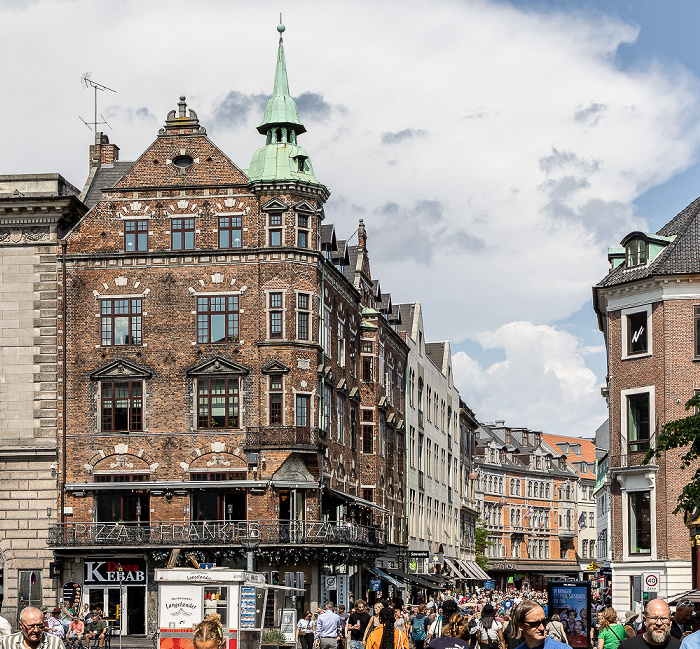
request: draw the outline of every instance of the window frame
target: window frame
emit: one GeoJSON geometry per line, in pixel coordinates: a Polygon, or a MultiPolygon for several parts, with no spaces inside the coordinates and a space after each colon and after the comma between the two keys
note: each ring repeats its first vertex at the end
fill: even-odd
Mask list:
{"type": "Polygon", "coordinates": [[[137,297],[125,296],[99,298],[100,308],[100,346],[104,347],[143,346],[142,332],[143,318],[143,299],[141,296],[137,297]],[[128,332],[127,339],[131,338],[131,342],[119,343],[115,343],[115,337],[116,331],[115,320],[118,318],[125,318],[128,322],[128,332]],[[128,302],[128,311],[125,315],[120,313],[116,314],[116,302],[128,302]],[[105,324],[109,322],[109,342],[105,342],[105,324]],[[105,305],[110,304],[110,313],[105,313],[105,305]],[[134,303],[139,303],[136,307],[134,303]]]}
{"type": "Polygon", "coordinates": [[[621,420],[621,448],[628,453],[644,451],[652,445],[655,432],[653,429],[653,422],[655,422],[655,386],[645,386],[645,387],[622,390],[620,394],[621,420]],[[634,399],[646,393],[648,402],[648,415],[647,419],[648,433],[648,437],[640,439],[638,435],[635,440],[630,440],[630,399],[634,399]]]}
{"type": "Polygon", "coordinates": [[[145,432],[144,420],[145,406],[145,390],[144,379],[125,377],[125,380],[110,380],[100,379],[99,385],[100,433],[122,433],[145,432]],[[115,411],[118,398],[115,386],[128,384],[128,401],[126,417],[127,423],[126,428],[116,428],[116,418],[115,411]],[[110,411],[110,427],[106,427],[106,410],[105,403],[106,399],[111,402],[110,411]],[[134,396],[133,389],[136,385],[140,388],[140,394],[134,396]],[[141,402],[138,406],[134,406],[133,401],[137,397],[141,402]],[[112,386],[109,394],[105,395],[107,386],[112,386]]]}
{"type": "Polygon", "coordinates": [[[268,425],[273,426],[284,426],[284,374],[270,374],[268,377],[268,425]],[[276,413],[278,417],[272,415],[276,413]]]}
{"type": "Polygon", "coordinates": [[[269,247],[280,247],[284,246],[284,211],[270,211],[267,216],[267,241],[269,247]],[[273,238],[277,237],[280,240],[277,242],[273,242],[273,238]]]}
{"type": "Polygon", "coordinates": [[[196,336],[197,344],[228,344],[238,342],[240,329],[240,294],[223,293],[215,295],[196,295],[196,336]],[[215,341],[211,341],[212,325],[212,315],[223,315],[225,324],[225,337],[215,341]],[[221,310],[212,310],[212,301],[225,299],[225,308],[221,310]],[[206,341],[200,333],[204,330],[201,324],[206,317],[206,341]],[[206,309],[200,309],[201,300],[206,300],[206,309]]]}
{"type": "Polygon", "coordinates": [[[241,382],[240,377],[223,376],[219,377],[201,376],[196,379],[195,391],[196,407],[196,430],[239,430],[241,426],[241,382]],[[213,417],[212,408],[212,395],[224,395],[224,407],[226,411],[224,418],[225,426],[212,426],[211,421],[213,417]],[[201,412],[203,395],[207,400],[207,426],[201,426],[202,418],[201,412]],[[213,393],[211,389],[212,383],[224,381],[225,389],[223,393],[217,392],[213,393]],[[234,414],[229,412],[231,396],[234,400],[233,408],[234,414]],[[202,391],[202,387],[206,382],[208,389],[205,395],[202,391]],[[235,382],[235,390],[229,389],[229,382],[235,382]]]}
{"type": "Polygon", "coordinates": [[[242,217],[240,216],[224,215],[219,215],[218,220],[218,249],[233,249],[243,247],[243,236],[242,217]],[[229,241],[229,245],[222,245],[222,233],[226,233],[229,241]],[[239,237],[240,245],[234,245],[234,233],[238,231],[239,237]]]}
{"type": "Polygon", "coordinates": [[[196,220],[194,216],[175,216],[171,218],[170,228],[171,234],[171,250],[175,251],[190,250],[194,250],[196,246],[196,220]],[[180,245],[176,246],[175,237],[180,236],[180,245]],[[188,243],[187,238],[191,233],[191,245],[187,245],[188,243]]]}
{"type": "MultiPolygon", "coordinates": [[[[627,497],[627,505],[626,509],[628,518],[627,525],[628,536],[627,543],[627,552],[630,557],[641,557],[652,558],[654,547],[654,539],[655,527],[653,521],[652,490],[635,491],[626,493],[627,497]],[[647,532],[649,545],[648,550],[640,551],[633,551],[633,519],[632,514],[633,506],[633,500],[640,496],[646,495],[648,499],[649,517],[648,523],[649,527],[647,532]]],[[[638,531],[634,533],[634,538],[637,538],[638,531]]]]}
{"type": "Polygon", "coordinates": [[[312,307],[312,294],[304,292],[297,292],[296,297],[296,312],[297,310],[296,334],[297,340],[311,341],[312,337],[311,317],[312,307]],[[302,299],[306,299],[306,305],[302,305],[302,299]],[[303,336],[304,327],[306,331],[303,336]]]}
{"type": "Polygon", "coordinates": [[[149,249],[149,223],[148,219],[127,219],[123,221],[124,232],[123,245],[125,252],[147,252],[149,249]],[[128,249],[128,241],[133,236],[134,248],[128,249]]]}
{"type": "Polygon", "coordinates": [[[652,315],[652,304],[627,308],[621,310],[621,340],[622,360],[636,359],[651,356],[653,355],[653,338],[652,315]],[[637,316],[642,313],[646,313],[646,349],[642,351],[632,351],[630,347],[632,343],[631,336],[630,317],[637,316]]]}
{"type": "Polygon", "coordinates": [[[266,305],[267,337],[268,340],[285,340],[285,319],[284,315],[285,291],[266,291],[266,305]],[[273,318],[279,317],[279,335],[277,335],[278,331],[276,321],[273,327],[273,318]],[[277,298],[278,296],[280,300],[279,305],[272,300],[277,298]]]}

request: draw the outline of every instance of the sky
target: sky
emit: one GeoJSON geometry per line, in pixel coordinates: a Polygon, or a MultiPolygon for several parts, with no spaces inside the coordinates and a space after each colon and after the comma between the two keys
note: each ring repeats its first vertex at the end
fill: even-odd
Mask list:
{"type": "Polygon", "coordinates": [[[632,230],[656,231],[700,193],[700,45],[695,33],[700,8],[694,0],[537,0],[395,0],[331,3],[320,0],[264,2],[156,0],[1,0],[0,39],[4,89],[0,112],[0,174],[58,172],[81,189],[87,175],[88,148],[94,136],[81,120],[92,121],[94,93],[80,84],[83,74],[117,92],[99,92],[99,112],[108,124],[101,127],[120,148],[120,160],[134,160],[149,146],[182,93],[211,138],[239,167],[246,169],[263,138],[256,130],[273,83],[281,11],[290,88],[307,131],[298,141],[310,155],[317,178],[331,190],[325,221],[335,223],[338,239],[352,236],[361,217],[366,225],[373,274],[395,302],[422,302],[427,341],[451,340],[455,381],[462,397],[481,421],[506,420],[506,424],[577,437],[591,437],[608,412],[600,391],[606,376],[604,341],[591,306],[591,288],[608,272],[607,251],[632,230]]]}

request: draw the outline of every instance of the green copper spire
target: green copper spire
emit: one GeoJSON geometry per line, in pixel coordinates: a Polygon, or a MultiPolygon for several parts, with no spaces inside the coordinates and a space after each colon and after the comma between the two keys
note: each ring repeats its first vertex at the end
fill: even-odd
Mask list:
{"type": "Polygon", "coordinates": [[[297,106],[289,93],[289,89],[282,35],[286,28],[281,22],[277,28],[280,36],[273,94],[267,103],[263,120],[256,130],[266,136],[266,144],[254,154],[247,174],[251,180],[299,180],[319,184],[316,178],[308,155],[304,149],[297,144],[297,136],[307,131],[299,119],[297,106]]]}
{"type": "Polygon", "coordinates": [[[286,27],[281,23],[281,17],[277,29],[280,35],[273,94],[267,103],[263,120],[258,127],[258,131],[263,134],[267,134],[271,126],[284,126],[291,127],[296,135],[303,133],[307,131],[300,121],[296,104],[289,94],[289,89],[282,35],[286,27]]]}

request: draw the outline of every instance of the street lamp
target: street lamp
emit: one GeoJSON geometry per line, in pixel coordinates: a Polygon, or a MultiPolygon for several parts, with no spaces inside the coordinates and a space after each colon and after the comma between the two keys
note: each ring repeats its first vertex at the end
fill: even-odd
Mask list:
{"type": "Polygon", "coordinates": [[[256,529],[247,529],[245,535],[239,537],[239,540],[242,546],[247,552],[247,571],[252,572],[254,571],[254,551],[259,547],[260,543],[259,531],[256,529]]]}

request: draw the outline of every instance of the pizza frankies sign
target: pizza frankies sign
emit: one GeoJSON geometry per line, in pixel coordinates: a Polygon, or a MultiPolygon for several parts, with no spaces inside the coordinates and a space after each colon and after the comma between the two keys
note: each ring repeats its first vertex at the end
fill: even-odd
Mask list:
{"type": "Polygon", "coordinates": [[[95,584],[115,582],[123,582],[131,584],[146,584],[146,564],[144,559],[131,558],[122,560],[116,559],[110,559],[89,561],[85,561],[84,566],[84,584],[95,584]]]}

